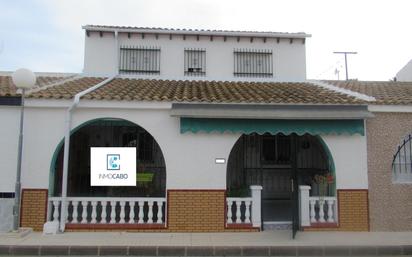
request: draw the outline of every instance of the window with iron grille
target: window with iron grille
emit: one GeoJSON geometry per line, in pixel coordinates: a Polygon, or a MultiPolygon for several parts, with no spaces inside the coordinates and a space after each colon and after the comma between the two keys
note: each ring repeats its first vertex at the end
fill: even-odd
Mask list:
{"type": "Polygon", "coordinates": [[[206,50],[204,49],[185,49],[184,52],[184,71],[185,75],[200,76],[204,76],[206,73],[206,50]]]}
{"type": "Polygon", "coordinates": [[[127,46],[123,46],[120,48],[120,52],[119,69],[120,73],[133,74],[160,74],[160,48],[153,47],[127,46]]]}
{"type": "Polygon", "coordinates": [[[393,178],[393,182],[398,183],[412,183],[412,136],[410,133],[401,143],[398,147],[396,152],[393,158],[392,166],[393,178]]]}
{"type": "Polygon", "coordinates": [[[234,52],[234,75],[242,77],[273,77],[273,63],[272,50],[236,49],[234,52]]]}

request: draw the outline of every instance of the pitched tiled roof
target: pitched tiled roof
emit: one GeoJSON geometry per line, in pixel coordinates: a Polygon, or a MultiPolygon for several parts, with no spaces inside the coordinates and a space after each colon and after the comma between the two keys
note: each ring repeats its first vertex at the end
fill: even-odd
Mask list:
{"type": "Polygon", "coordinates": [[[353,91],[375,97],[376,101],[370,104],[393,105],[412,105],[412,82],[403,82],[381,81],[324,81],[333,85],[353,91]]]}
{"type": "MultiPolygon", "coordinates": [[[[354,97],[323,88],[310,83],[284,82],[233,82],[211,81],[198,81],[139,79],[116,78],[107,84],[91,93],[84,96],[85,99],[100,100],[151,101],[176,102],[230,103],[270,103],[311,104],[364,104],[365,102],[354,97]]],[[[77,93],[104,80],[104,78],[85,77],[32,93],[29,97],[37,98],[60,99],[70,99],[77,93]]]]}
{"type": "MultiPolygon", "coordinates": [[[[17,93],[17,89],[13,84],[11,76],[0,76],[0,97],[15,97],[21,95],[17,93]]],[[[41,87],[45,86],[67,79],[67,77],[60,77],[42,76],[38,76],[36,80],[36,85],[37,87],[41,87]]]]}

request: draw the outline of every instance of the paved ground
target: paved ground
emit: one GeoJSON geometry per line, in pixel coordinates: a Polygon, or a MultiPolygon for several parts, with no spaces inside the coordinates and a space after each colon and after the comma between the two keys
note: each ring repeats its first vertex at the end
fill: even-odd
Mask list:
{"type": "Polygon", "coordinates": [[[6,235],[0,235],[0,255],[61,255],[118,255],[163,256],[270,256],[276,255],[280,256],[287,255],[298,256],[336,256],[385,255],[389,256],[407,254],[412,254],[412,232],[300,232],[295,240],[291,240],[291,231],[267,231],[258,233],[138,233],[116,232],[74,232],[55,235],[44,235],[34,232],[22,238],[11,238],[6,235]]]}

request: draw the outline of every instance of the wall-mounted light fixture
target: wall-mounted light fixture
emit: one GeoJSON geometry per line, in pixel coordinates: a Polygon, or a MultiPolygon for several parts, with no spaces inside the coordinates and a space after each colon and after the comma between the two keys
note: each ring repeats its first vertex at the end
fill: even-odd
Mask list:
{"type": "Polygon", "coordinates": [[[226,162],[225,158],[216,158],[215,161],[216,164],[225,164],[226,162]]]}

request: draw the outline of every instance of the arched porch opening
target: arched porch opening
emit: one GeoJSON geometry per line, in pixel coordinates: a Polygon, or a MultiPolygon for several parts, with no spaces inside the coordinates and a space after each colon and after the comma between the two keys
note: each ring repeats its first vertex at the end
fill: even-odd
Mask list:
{"type": "Polygon", "coordinates": [[[50,174],[48,221],[55,221],[60,219],[63,200],[66,201],[67,223],[66,228],[76,229],[113,228],[123,228],[127,224],[129,229],[140,228],[146,226],[163,228],[166,223],[166,169],[164,157],[158,144],[151,134],[140,126],[127,120],[114,118],[98,118],[84,123],[72,130],[70,140],[70,149],[67,184],[67,195],[65,199],[61,197],[64,145],[63,139],[59,144],[52,159],[50,174]],[[136,147],[136,186],[91,186],[90,164],[91,160],[91,147],[136,147]]]}
{"type": "MultiPolygon", "coordinates": [[[[143,128],[127,120],[114,118],[103,118],[86,122],[79,126],[73,130],[70,139],[70,154],[68,172],[67,196],[74,197],[164,197],[166,185],[166,168],[163,154],[158,144],[151,134],[143,128]],[[136,147],[136,153],[137,183],[136,187],[124,187],[106,186],[92,187],[90,184],[90,147],[136,147]],[[138,180],[143,177],[147,180],[143,182],[138,180]]],[[[57,148],[51,166],[51,196],[61,196],[61,185],[62,181],[64,145],[62,141],[57,148]]]]}
{"type": "Polygon", "coordinates": [[[310,196],[320,196],[324,197],[335,196],[335,181],[333,161],[326,146],[320,137],[306,134],[300,136],[294,134],[296,141],[296,157],[292,159],[292,135],[286,135],[279,133],[275,135],[267,133],[261,135],[256,133],[250,134],[243,134],[237,141],[233,147],[229,156],[227,168],[227,191],[228,197],[247,197],[250,191],[249,188],[252,185],[261,185],[263,188],[261,197],[262,209],[262,219],[264,223],[289,222],[292,217],[291,209],[292,185],[291,181],[292,175],[292,168],[295,167],[297,175],[297,181],[298,185],[306,185],[311,186],[310,196]]]}

